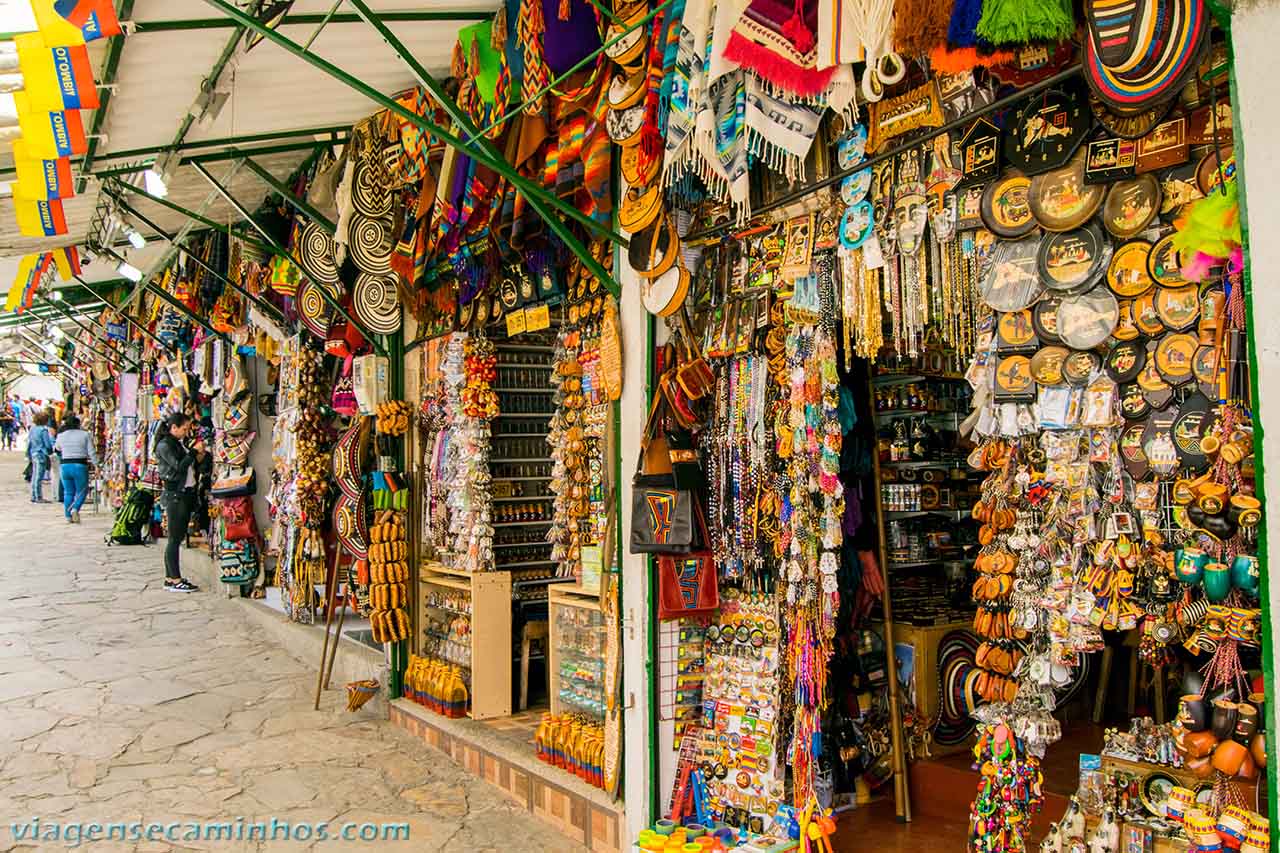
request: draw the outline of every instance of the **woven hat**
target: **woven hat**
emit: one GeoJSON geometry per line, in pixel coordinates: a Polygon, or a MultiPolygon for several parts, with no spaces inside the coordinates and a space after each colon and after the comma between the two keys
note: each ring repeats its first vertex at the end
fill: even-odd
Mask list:
{"type": "Polygon", "coordinates": [[[934,740],[942,746],[954,746],[964,742],[973,731],[975,725],[970,715],[980,701],[976,687],[976,680],[982,671],[975,662],[979,641],[975,634],[966,630],[954,630],[943,636],[938,649],[938,669],[940,685],[938,718],[934,731],[934,740]]]}
{"type": "Polygon", "coordinates": [[[338,269],[334,259],[335,244],[332,237],[322,226],[310,221],[300,231],[295,248],[298,262],[310,278],[320,283],[332,285],[339,281],[338,269]]]}
{"type": "Polygon", "coordinates": [[[1088,27],[1084,65],[1086,79],[1094,92],[1112,110],[1122,113],[1136,113],[1174,98],[1195,72],[1200,55],[1208,43],[1209,18],[1203,0],[1086,0],[1085,11],[1088,27]]]}
{"type": "Polygon", "coordinates": [[[356,279],[352,297],[352,305],[355,316],[373,334],[392,334],[400,329],[402,322],[402,312],[398,301],[395,277],[391,276],[362,273],[356,279]]]}
{"type": "Polygon", "coordinates": [[[320,286],[308,279],[303,281],[302,285],[298,288],[295,298],[297,312],[304,326],[311,332],[322,340],[327,337],[330,320],[330,313],[329,308],[320,291],[320,286]]]}
{"type": "Polygon", "coordinates": [[[391,272],[391,259],[393,251],[393,242],[388,221],[382,218],[373,218],[357,214],[352,216],[348,236],[348,247],[350,259],[359,270],[365,273],[384,274],[391,272]]]}

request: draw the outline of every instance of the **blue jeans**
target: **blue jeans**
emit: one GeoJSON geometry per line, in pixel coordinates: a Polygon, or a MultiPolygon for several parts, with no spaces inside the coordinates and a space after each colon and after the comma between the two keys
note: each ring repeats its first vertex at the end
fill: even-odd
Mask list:
{"type": "Polygon", "coordinates": [[[49,465],[48,458],[36,456],[32,458],[31,494],[33,501],[43,500],[43,481],[48,471],[49,465]]]}
{"type": "Polygon", "coordinates": [[[62,498],[66,517],[70,518],[73,512],[78,512],[83,505],[87,495],[89,482],[88,467],[85,463],[71,462],[63,462],[60,467],[61,472],[62,498]]]}

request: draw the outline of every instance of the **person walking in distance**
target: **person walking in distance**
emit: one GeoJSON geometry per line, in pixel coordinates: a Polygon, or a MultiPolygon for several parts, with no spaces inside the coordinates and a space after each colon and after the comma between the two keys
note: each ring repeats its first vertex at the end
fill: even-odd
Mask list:
{"type": "Polygon", "coordinates": [[[28,434],[27,447],[27,455],[31,464],[31,502],[36,503],[49,503],[43,496],[43,487],[49,464],[49,458],[53,448],[53,437],[47,425],[47,416],[42,412],[37,412],[33,418],[33,424],[28,434]]]}
{"type": "Polygon", "coordinates": [[[92,437],[81,427],[79,418],[71,413],[62,420],[62,428],[54,442],[54,450],[60,461],[60,478],[65,518],[68,523],[80,523],[80,510],[88,494],[90,465],[97,466],[92,437]]]}
{"type": "Polygon", "coordinates": [[[164,558],[166,578],[164,584],[165,590],[185,593],[198,591],[198,587],[182,577],[179,563],[180,549],[185,539],[195,499],[196,475],[195,466],[204,461],[207,452],[201,440],[189,446],[185,443],[192,427],[192,419],[183,412],[171,414],[165,422],[155,448],[158,469],[163,486],[161,504],[165,511],[168,537],[164,558]]]}

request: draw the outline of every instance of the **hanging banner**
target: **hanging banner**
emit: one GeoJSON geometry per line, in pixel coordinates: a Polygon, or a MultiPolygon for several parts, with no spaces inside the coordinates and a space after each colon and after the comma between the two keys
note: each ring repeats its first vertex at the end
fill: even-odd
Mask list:
{"type": "Polygon", "coordinates": [[[18,114],[22,136],[30,156],[51,159],[85,153],[87,145],[80,110],[61,111],[50,111],[34,109],[26,92],[19,91],[13,95],[18,114]]]}
{"type": "Polygon", "coordinates": [[[49,254],[61,281],[70,281],[73,277],[81,274],[81,265],[77,249],[74,245],[53,250],[49,254]]]}
{"type": "Polygon", "coordinates": [[[122,30],[112,0],[30,0],[38,28],[46,44],[53,46],[69,46],[121,34],[122,30]]]}
{"type": "Polygon", "coordinates": [[[20,233],[25,236],[36,237],[49,237],[68,233],[62,202],[58,200],[41,200],[27,199],[15,192],[13,196],[13,204],[20,233]]]}
{"type": "Polygon", "coordinates": [[[41,158],[30,155],[26,142],[19,138],[12,142],[16,183],[15,191],[26,198],[38,200],[63,199],[71,197],[75,194],[69,158],[41,158]]]}
{"type": "Polygon", "coordinates": [[[21,258],[16,276],[6,295],[5,312],[12,312],[21,304],[26,288],[32,277],[39,254],[29,254],[21,258]]]}
{"type": "Polygon", "coordinates": [[[33,109],[53,111],[77,109],[98,109],[99,99],[87,50],[84,45],[70,46],[48,46],[39,32],[19,35],[14,38],[19,58],[19,65],[24,78],[24,87],[33,109]]]}

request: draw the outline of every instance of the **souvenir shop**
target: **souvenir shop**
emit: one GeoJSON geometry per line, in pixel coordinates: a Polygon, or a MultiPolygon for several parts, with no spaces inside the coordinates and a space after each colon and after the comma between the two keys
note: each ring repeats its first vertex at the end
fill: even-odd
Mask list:
{"type": "Polygon", "coordinates": [[[618,212],[646,309],[666,322],[652,383],[657,392],[631,500],[630,550],[657,555],[659,819],[634,838],[640,849],[847,847],[891,829],[868,815],[938,823],[916,839],[940,849],[1072,851],[1270,849],[1257,494],[1248,305],[1226,37],[1201,3],[1089,4],[1079,20],[1068,7],[986,3],[871,4],[848,16],[819,4],[782,8],[686,2],[664,60],[670,91],[661,163],[639,155],[618,212]]]}

